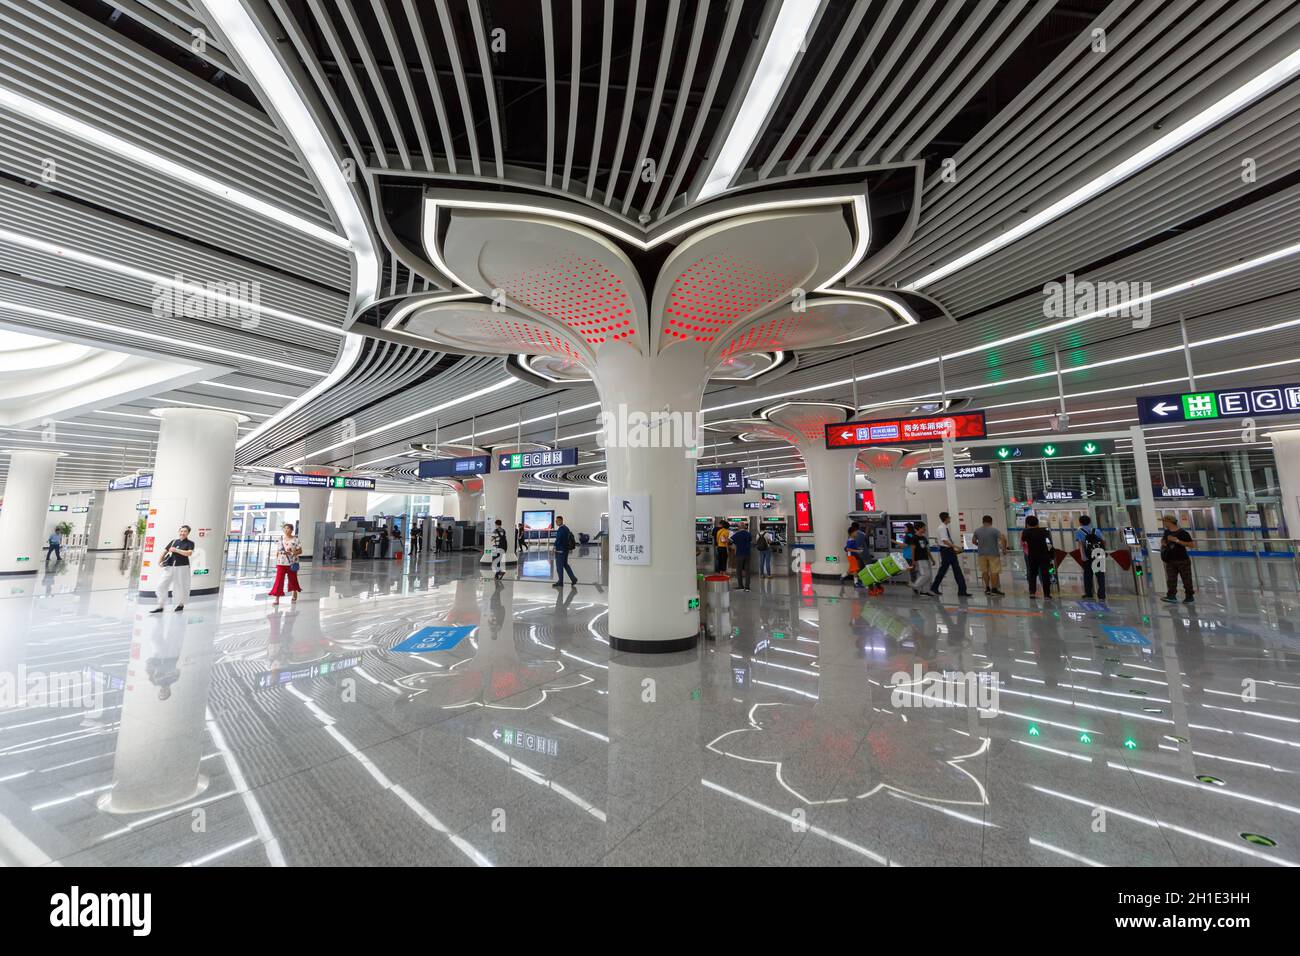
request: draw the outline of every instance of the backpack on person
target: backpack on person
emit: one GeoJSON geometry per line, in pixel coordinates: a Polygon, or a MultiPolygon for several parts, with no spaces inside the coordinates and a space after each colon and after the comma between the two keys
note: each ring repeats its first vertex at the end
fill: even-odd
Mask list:
{"type": "Polygon", "coordinates": [[[1085,533],[1082,543],[1082,550],[1084,558],[1091,558],[1095,551],[1104,550],[1104,542],[1100,535],[1095,528],[1089,528],[1085,533]]]}
{"type": "Polygon", "coordinates": [[[766,531],[759,534],[758,540],[755,545],[756,551],[764,552],[769,550],[769,544],[766,531]]]}

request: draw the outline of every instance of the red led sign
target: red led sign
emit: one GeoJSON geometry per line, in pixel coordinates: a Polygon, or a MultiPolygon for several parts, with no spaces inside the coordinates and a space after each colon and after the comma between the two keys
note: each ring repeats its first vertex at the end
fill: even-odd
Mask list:
{"type": "Polygon", "coordinates": [[[796,533],[811,533],[813,529],[811,510],[811,500],[810,493],[806,491],[796,491],[794,495],[796,515],[796,533]]]}
{"type": "Polygon", "coordinates": [[[945,438],[964,439],[982,439],[987,437],[984,411],[974,411],[935,416],[846,423],[825,426],[825,440],[827,449],[864,447],[874,445],[919,444],[940,441],[945,438]]]}

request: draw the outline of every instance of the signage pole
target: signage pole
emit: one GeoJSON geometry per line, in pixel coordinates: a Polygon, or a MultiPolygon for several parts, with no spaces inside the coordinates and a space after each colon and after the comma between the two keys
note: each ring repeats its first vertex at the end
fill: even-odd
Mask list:
{"type": "Polygon", "coordinates": [[[856,353],[851,360],[851,373],[852,379],[853,401],[854,408],[853,415],[856,418],[860,406],[859,404],[858,385],[856,373],[856,353]]]}
{"type": "Polygon", "coordinates": [[[1144,433],[1141,426],[1133,426],[1130,430],[1143,529],[1148,556],[1146,566],[1152,594],[1161,593],[1166,585],[1163,563],[1159,555],[1160,527],[1154,499],[1152,479],[1144,433]]]}
{"type": "Polygon", "coordinates": [[[1066,405],[1063,384],[1063,379],[1059,355],[1059,349],[1054,349],[1054,357],[1056,376],[1058,390],[1059,410],[1063,420],[1066,415],[1066,405]]]}
{"type": "Polygon", "coordinates": [[[956,478],[955,453],[955,444],[953,438],[943,438],[943,458],[945,470],[944,482],[947,501],[947,509],[957,531],[954,540],[961,540],[956,478]]]}
{"type": "Polygon", "coordinates": [[[1189,391],[1196,391],[1196,384],[1189,342],[1184,317],[1180,311],[1178,318],[1187,372],[1187,376],[1189,384],[1189,391]]]}

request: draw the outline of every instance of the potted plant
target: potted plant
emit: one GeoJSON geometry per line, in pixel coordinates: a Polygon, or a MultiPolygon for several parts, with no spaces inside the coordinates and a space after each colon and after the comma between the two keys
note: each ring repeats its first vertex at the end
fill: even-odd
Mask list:
{"type": "Polygon", "coordinates": [[[73,527],[71,523],[65,520],[55,525],[54,530],[56,533],[65,538],[71,535],[73,531],[73,527]]]}

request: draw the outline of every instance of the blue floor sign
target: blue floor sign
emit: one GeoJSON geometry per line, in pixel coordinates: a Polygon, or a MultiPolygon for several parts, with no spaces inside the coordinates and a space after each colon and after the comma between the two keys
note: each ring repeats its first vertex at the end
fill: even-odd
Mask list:
{"type": "Polygon", "coordinates": [[[1109,640],[1113,643],[1124,645],[1145,646],[1150,646],[1150,641],[1137,629],[1129,627],[1103,627],[1109,640]]]}
{"type": "Polygon", "coordinates": [[[392,648],[392,652],[423,653],[450,650],[468,635],[475,630],[475,626],[435,626],[420,629],[392,648]]]}

